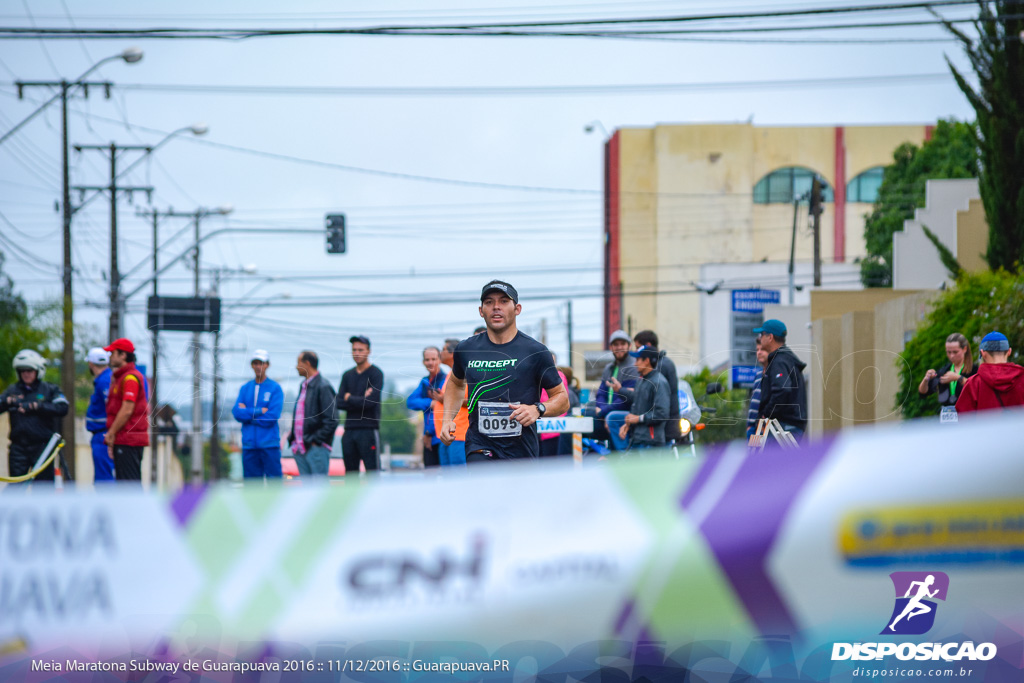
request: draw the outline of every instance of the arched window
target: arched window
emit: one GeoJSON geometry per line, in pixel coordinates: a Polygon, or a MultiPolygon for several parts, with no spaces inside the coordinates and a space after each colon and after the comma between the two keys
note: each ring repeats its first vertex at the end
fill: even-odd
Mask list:
{"type": "MultiPolygon", "coordinates": [[[[753,199],[755,204],[786,203],[790,204],[796,199],[804,199],[809,197],[815,172],[805,167],[789,167],[776,170],[765,176],[754,186],[753,199]]],[[[833,190],[819,175],[823,188],[823,201],[828,202],[833,202],[833,190]]]]}
{"type": "Polygon", "coordinates": [[[884,168],[880,166],[866,170],[851,180],[847,186],[847,202],[873,203],[877,200],[879,188],[882,182],[884,168]]]}

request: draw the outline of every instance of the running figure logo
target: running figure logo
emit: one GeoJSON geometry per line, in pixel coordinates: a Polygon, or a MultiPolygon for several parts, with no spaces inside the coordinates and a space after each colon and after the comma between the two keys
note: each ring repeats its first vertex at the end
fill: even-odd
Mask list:
{"type": "Polygon", "coordinates": [[[893,582],[896,596],[895,605],[887,626],[880,634],[921,635],[931,629],[934,623],[937,607],[935,599],[945,601],[949,584],[949,577],[944,572],[894,572],[889,575],[893,582]]]}

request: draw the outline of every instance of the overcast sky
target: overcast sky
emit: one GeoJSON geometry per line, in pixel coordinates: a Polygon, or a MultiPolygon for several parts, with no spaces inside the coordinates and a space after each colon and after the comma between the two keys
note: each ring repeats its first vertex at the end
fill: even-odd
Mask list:
{"type": "MultiPolygon", "coordinates": [[[[520,327],[538,338],[545,318],[549,346],[562,357],[566,352],[566,301],[573,299],[575,340],[596,340],[601,334],[602,176],[604,130],[669,123],[753,121],[760,125],[925,124],[942,117],[971,118],[972,112],[950,77],[806,87],[771,85],[626,93],[610,88],[585,94],[541,90],[498,94],[473,88],[788,81],[943,74],[945,55],[964,65],[961,49],[953,42],[909,42],[946,36],[938,27],[758,34],[770,40],[892,39],[887,43],[745,43],[607,39],[360,36],[250,38],[246,40],[0,40],[0,130],[6,131],[51,94],[34,88],[19,102],[13,81],[75,78],[95,62],[135,44],[146,52],[140,63],[109,62],[94,76],[117,84],[109,101],[97,89],[71,103],[71,144],[154,144],[167,132],[201,121],[211,129],[201,140],[185,134],[165,145],[123,182],[155,186],[154,207],[184,211],[232,204],[232,215],[204,220],[203,233],[222,227],[321,230],[328,211],[348,215],[348,254],[326,255],[322,234],[226,234],[203,244],[202,268],[256,266],[257,274],[229,275],[219,290],[227,303],[249,298],[225,311],[224,394],[231,397],[250,374],[247,354],[257,347],[271,350],[271,377],[295,386],[294,357],[305,347],[320,352],[323,372],[335,384],[350,361],[347,338],[359,332],[372,338],[375,362],[405,390],[420,376],[419,349],[449,336],[466,337],[480,321],[473,298],[491,275],[508,279],[523,293],[520,327]],[[349,300],[343,305],[300,307],[279,305],[327,295],[349,300]],[[426,86],[467,89],[416,96],[388,89],[426,86]],[[311,86],[301,91],[249,91],[239,86],[311,86]],[[356,95],[323,90],[358,86],[381,89],[356,95]],[[159,89],[159,85],[229,86],[233,89],[159,89]],[[462,303],[416,303],[416,298],[462,298],[462,303]],[[327,273],[347,276],[331,280],[288,279],[327,273]],[[296,157],[312,164],[259,155],[254,151],[296,157]],[[381,304],[381,295],[394,295],[399,303],[381,304]],[[464,183],[401,178],[400,174],[464,183]],[[497,189],[487,183],[534,189],[497,189]],[[530,300],[541,293],[558,299],[530,300]]],[[[0,4],[0,25],[54,27],[333,27],[389,24],[669,16],[695,13],[817,7],[860,3],[723,1],[719,2],[457,2],[197,2],[151,3],[72,0],[29,1],[0,4]]],[[[59,108],[52,107],[0,147],[1,235],[32,255],[31,259],[0,243],[18,290],[33,304],[59,299],[61,249],[59,108]]],[[[93,325],[99,342],[106,334],[105,312],[88,304],[106,301],[109,263],[109,201],[102,196],[74,217],[75,321],[93,325]]],[[[151,225],[133,214],[146,200],[120,201],[120,271],[145,262],[123,285],[129,291],[150,275],[151,225]]],[[[187,334],[168,333],[163,338],[161,401],[186,402],[192,386],[187,334]]],[[[72,153],[72,184],[107,184],[109,167],[103,152],[72,153]]],[[[127,332],[147,361],[151,350],[143,313],[148,288],[128,302],[127,332]]],[[[192,273],[180,264],[159,280],[162,294],[191,295],[192,273]]],[[[188,249],[191,230],[159,253],[165,261],[188,249]]],[[[160,226],[163,241],[186,226],[184,219],[169,219],[160,226]]],[[[927,20],[928,13],[907,11],[886,20],[927,20]]],[[[970,17],[974,7],[943,8],[949,17],[970,17]]],[[[831,23],[834,18],[789,19],[790,25],[831,23]]],[[[126,151],[122,167],[136,157],[126,151]]]]}

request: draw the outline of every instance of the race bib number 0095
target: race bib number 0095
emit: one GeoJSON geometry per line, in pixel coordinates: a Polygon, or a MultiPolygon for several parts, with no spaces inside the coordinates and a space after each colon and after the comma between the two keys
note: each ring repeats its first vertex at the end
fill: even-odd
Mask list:
{"type": "Polygon", "coordinates": [[[477,411],[478,421],[478,431],[483,435],[493,438],[505,438],[521,436],[522,431],[522,425],[511,417],[513,409],[508,403],[492,402],[479,402],[477,411]]]}

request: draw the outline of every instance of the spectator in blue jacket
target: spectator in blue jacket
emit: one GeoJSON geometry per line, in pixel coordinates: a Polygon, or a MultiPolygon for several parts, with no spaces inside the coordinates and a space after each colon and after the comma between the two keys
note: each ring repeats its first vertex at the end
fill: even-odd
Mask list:
{"type": "Polygon", "coordinates": [[[432,402],[443,400],[443,394],[440,392],[447,374],[441,369],[440,348],[436,347],[426,347],[423,351],[422,363],[428,372],[427,376],[422,378],[418,386],[407,398],[406,405],[409,410],[422,410],[424,418],[423,443],[423,464],[425,468],[440,466],[439,454],[441,441],[435,433],[434,421],[432,413],[432,402]]]}
{"type": "Polygon", "coordinates": [[[278,422],[282,412],[284,395],[280,385],[266,376],[270,363],[269,354],[266,350],[258,349],[252,355],[251,365],[256,379],[244,384],[232,410],[233,417],[242,424],[242,443],[243,475],[247,478],[282,478],[280,436],[278,422]]]}
{"type": "Polygon", "coordinates": [[[93,378],[94,389],[86,414],[86,428],[92,434],[91,446],[94,468],[94,481],[114,481],[114,461],[109,455],[107,446],[104,441],[107,429],[107,417],[106,406],[112,374],[109,364],[110,353],[98,346],[88,350],[87,363],[93,378]]]}
{"type": "Polygon", "coordinates": [[[636,386],[640,377],[635,364],[635,359],[629,355],[632,342],[631,337],[623,330],[617,330],[610,335],[609,348],[614,357],[604,368],[600,384],[596,393],[596,416],[594,437],[598,439],[609,438],[614,450],[627,450],[629,441],[619,438],[619,432],[629,412],[636,386]]]}

